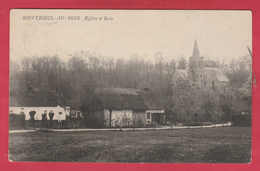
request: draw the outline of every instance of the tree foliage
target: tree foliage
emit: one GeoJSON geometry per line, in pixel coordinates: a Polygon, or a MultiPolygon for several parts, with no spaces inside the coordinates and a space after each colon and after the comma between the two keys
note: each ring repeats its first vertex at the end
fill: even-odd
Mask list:
{"type": "MultiPolygon", "coordinates": [[[[252,62],[250,56],[246,55],[238,60],[232,60],[229,64],[225,63],[221,64],[216,61],[206,60],[206,66],[216,67],[218,66],[227,74],[231,81],[230,87],[223,92],[204,89],[196,89],[188,82],[184,80],[180,80],[178,85],[173,86],[172,80],[176,69],[186,69],[188,62],[182,55],[178,61],[173,60],[167,62],[163,53],[156,53],[154,57],[154,62],[144,60],[142,55],[136,54],[131,54],[130,59],[120,58],[116,60],[112,58],[89,53],[89,52],[82,51],[71,55],[69,61],[64,61],[57,56],[26,57],[19,63],[10,60],[10,93],[31,88],[47,91],[51,91],[57,94],[57,98],[65,99],[72,108],[80,108],[83,104],[92,102],[93,100],[95,87],[104,87],[143,88],[147,87],[155,93],[158,98],[176,112],[182,121],[211,121],[218,122],[222,119],[229,120],[231,115],[243,112],[251,113],[252,97],[252,85],[251,76],[252,62]]],[[[92,111],[86,108],[84,112],[88,113],[92,111]]]]}

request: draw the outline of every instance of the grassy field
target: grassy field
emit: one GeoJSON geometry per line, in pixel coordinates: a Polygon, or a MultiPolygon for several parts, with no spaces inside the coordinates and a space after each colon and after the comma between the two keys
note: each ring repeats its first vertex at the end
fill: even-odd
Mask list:
{"type": "Polygon", "coordinates": [[[9,141],[9,146],[10,160],[15,161],[24,161],[79,162],[124,162],[141,163],[139,162],[150,163],[249,163],[251,160],[251,128],[239,127],[221,127],[217,128],[190,129],[170,130],[140,131],[123,131],[77,132],[35,132],[10,134],[9,141]]]}

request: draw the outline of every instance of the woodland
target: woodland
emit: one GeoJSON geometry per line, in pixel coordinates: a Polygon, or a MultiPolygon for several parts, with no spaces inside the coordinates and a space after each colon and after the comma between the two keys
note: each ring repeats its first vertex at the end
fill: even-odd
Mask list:
{"type": "Polygon", "coordinates": [[[114,87],[142,89],[147,88],[155,94],[163,104],[167,106],[175,112],[178,117],[178,121],[184,123],[192,121],[196,122],[201,121],[210,121],[216,123],[229,121],[232,115],[237,114],[251,114],[252,100],[252,59],[249,54],[242,56],[237,60],[232,60],[228,62],[217,60],[210,60],[210,57],[205,59],[205,66],[212,67],[219,67],[225,72],[231,81],[227,89],[223,91],[201,88],[196,88],[186,81],[182,81],[177,88],[173,88],[172,81],[176,69],[186,69],[188,65],[188,61],[182,56],[176,57],[171,60],[167,61],[161,52],[155,53],[153,61],[145,60],[144,56],[137,54],[133,54],[128,58],[119,58],[108,57],[94,54],[84,51],[72,54],[68,60],[64,60],[57,56],[25,57],[20,61],[10,61],[10,72],[9,89],[10,93],[18,93],[22,91],[27,91],[30,87],[34,90],[50,92],[54,95],[57,100],[62,102],[64,106],[69,106],[72,108],[79,109],[81,105],[88,102],[87,97],[92,97],[96,87],[103,88],[114,87]]]}

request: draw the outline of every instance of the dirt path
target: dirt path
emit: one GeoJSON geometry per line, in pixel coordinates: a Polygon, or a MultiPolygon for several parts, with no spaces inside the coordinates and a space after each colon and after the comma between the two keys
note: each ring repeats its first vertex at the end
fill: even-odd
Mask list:
{"type": "MultiPolygon", "coordinates": [[[[121,128],[122,131],[134,131],[132,130],[138,131],[142,131],[157,130],[161,130],[178,129],[197,129],[208,128],[221,127],[224,125],[222,124],[214,124],[216,125],[204,126],[173,126],[171,129],[171,126],[166,126],[158,127],[154,129],[155,128],[121,128]]],[[[34,130],[9,130],[9,133],[21,133],[26,132],[43,131],[48,131],[61,132],[84,131],[115,131],[115,128],[99,129],[47,129],[37,128],[34,130]]],[[[226,124],[223,126],[230,126],[230,124],[226,124]]],[[[116,131],[120,131],[120,129],[118,128],[116,128],[116,131]]]]}

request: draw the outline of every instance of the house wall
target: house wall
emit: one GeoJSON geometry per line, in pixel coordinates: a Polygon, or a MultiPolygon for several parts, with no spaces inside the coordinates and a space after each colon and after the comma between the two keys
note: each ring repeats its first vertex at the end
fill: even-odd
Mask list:
{"type": "Polygon", "coordinates": [[[30,118],[29,112],[31,111],[35,111],[36,113],[34,117],[35,120],[42,120],[42,114],[46,113],[47,114],[47,118],[49,121],[49,113],[51,110],[54,114],[53,120],[66,120],[66,113],[65,109],[60,107],[61,106],[56,106],[58,107],[9,107],[9,113],[20,114],[22,112],[24,112],[25,116],[25,120],[29,120],[30,118]]]}
{"type": "Polygon", "coordinates": [[[133,118],[133,121],[135,122],[133,122],[135,127],[137,127],[146,126],[147,124],[146,119],[146,115],[145,110],[133,110],[132,114],[133,118]]]}
{"type": "MultiPolygon", "coordinates": [[[[115,128],[116,122],[118,126],[123,127],[132,126],[133,123],[132,110],[112,110],[111,125],[113,128],[114,126],[115,128]]],[[[105,122],[104,120],[106,126],[109,126],[109,122],[110,116],[109,110],[105,109],[104,112],[104,118],[105,122]]]]}

